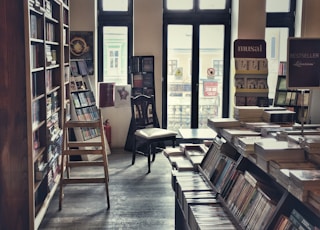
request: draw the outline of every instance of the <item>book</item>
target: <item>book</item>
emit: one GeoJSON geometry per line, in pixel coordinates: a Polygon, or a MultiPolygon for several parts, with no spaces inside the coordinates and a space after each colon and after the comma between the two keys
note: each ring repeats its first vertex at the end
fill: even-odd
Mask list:
{"type": "Polygon", "coordinates": [[[285,161],[289,159],[293,161],[303,161],[305,160],[305,156],[304,151],[300,146],[300,145],[286,141],[279,141],[277,140],[272,142],[272,145],[268,142],[262,142],[264,141],[254,143],[254,148],[255,154],[256,154],[260,156],[264,159],[268,161],[273,160],[283,160],[285,161]]]}
{"type": "Polygon", "coordinates": [[[289,169],[289,174],[291,181],[297,185],[305,189],[309,190],[313,190],[320,189],[320,170],[318,169],[291,169],[290,171],[289,169]]]}
{"type": "Polygon", "coordinates": [[[221,134],[225,139],[231,143],[234,143],[236,137],[243,136],[260,136],[260,133],[246,128],[226,128],[221,130],[221,134]]]}

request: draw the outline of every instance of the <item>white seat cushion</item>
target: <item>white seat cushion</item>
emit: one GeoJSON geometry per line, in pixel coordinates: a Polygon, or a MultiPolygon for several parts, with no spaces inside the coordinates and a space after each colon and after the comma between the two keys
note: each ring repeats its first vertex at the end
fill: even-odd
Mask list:
{"type": "Polygon", "coordinates": [[[176,136],[177,134],[177,132],[169,130],[158,128],[146,128],[144,129],[140,129],[135,131],[135,135],[141,137],[145,138],[146,139],[152,139],[163,138],[167,137],[176,136]]]}

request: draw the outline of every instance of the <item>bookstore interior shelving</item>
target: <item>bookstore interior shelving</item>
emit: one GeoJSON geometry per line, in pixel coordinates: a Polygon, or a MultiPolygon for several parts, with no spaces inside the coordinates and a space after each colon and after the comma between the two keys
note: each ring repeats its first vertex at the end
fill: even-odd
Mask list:
{"type": "MultiPolygon", "coordinates": [[[[131,86],[132,88],[131,95],[134,96],[141,94],[147,95],[149,96],[153,95],[155,98],[155,94],[154,71],[154,56],[150,55],[146,56],[134,56],[130,57],[129,66],[129,71],[131,78],[131,86]]],[[[132,148],[132,140],[134,129],[131,121],[128,131],[126,141],[124,149],[130,151],[132,148]]]]}
{"type": "MultiPolygon", "coordinates": [[[[85,60],[79,59],[71,59],[70,64],[71,69],[70,84],[70,95],[71,101],[70,112],[71,120],[76,121],[94,121],[100,119],[99,110],[97,106],[94,93],[92,89],[88,73],[88,69],[85,60]]],[[[97,128],[91,128],[85,127],[83,128],[77,127],[73,129],[76,140],[81,142],[85,141],[89,141],[100,140],[101,130],[97,128]]],[[[93,160],[100,156],[89,156],[83,155],[84,160],[93,160]]],[[[110,153],[110,148],[107,142],[106,147],[107,153],[110,153]]]]}
{"type": "Polygon", "coordinates": [[[288,108],[295,112],[295,121],[299,123],[310,123],[309,118],[308,120],[309,114],[309,105],[311,102],[311,91],[307,89],[288,89],[286,81],[286,62],[281,62],[279,66],[279,73],[276,88],[274,106],[279,106],[288,108]]]}
{"type": "MultiPolygon", "coordinates": [[[[172,185],[176,195],[175,216],[176,229],[201,229],[205,227],[215,229],[320,229],[320,197],[319,192],[320,186],[319,155],[316,150],[320,143],[319,132],[316,127],[310,127],[305,132],[309,134],[309,139],[301,137],[301,125],[287,126],[283,127],[279,125],[262,121],[258,122],[243,122],[234,118],[224,118],[220,119],[208,119],[208,126],[214,130],[217,134],[198,166],[180,170],[176,167],[172,172],[172,185]],[[264,134],[263,129],[269,129],[268,135],[264,134]],[[312,140],[310,134],[315,134],[312,140]]],[[[183,149],[183,157],[191,161],[190,153],[183,149]]]]}
{"type": "Polygon", "coordinates": [[[132,94],[134,96],[139,94],[154,95],[155,95],[154,76],[154,56],[133,56],[130,58],[129,67],[129,72],[131,76],[132,94]]]}
{"type": "Polygon", "coordinates": [[[28,116],[31,124],[28,130],[29,142],[30,147],[28,151],[29,165],[30,201],[29,202],[30,224],[29,229],[37,229],[39,226],[56,189],[59,183],[60,167],[60,159],[62,140],[62,127],[64,120],[64,110],[69,107],[68,93],[69,83],[69,0],[30,0],[25,2],[25,14],[26,34],[26,53],[28,54],[26,60],[27,70],[27,89],[31,89],[27,94],[27,104],[29,113],[28,116]]]}

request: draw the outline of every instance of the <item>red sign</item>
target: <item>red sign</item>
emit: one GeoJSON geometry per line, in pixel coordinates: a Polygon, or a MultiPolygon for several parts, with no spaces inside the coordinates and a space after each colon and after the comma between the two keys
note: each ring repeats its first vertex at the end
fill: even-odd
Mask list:
{"type": "Polygon", "coordinates": [[[218,96],[218,82],[214,81],[204,81],[203,84],[203,88],[204,96],[218,96]]]}

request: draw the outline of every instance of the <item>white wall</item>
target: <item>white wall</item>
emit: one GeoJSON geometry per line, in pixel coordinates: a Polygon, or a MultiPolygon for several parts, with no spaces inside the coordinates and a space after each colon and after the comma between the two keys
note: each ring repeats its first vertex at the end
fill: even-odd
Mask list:
{"type": "Polygon", "coordinates": [[[134,34],[134,49],[133,54],[138,56],[139,55],[153,55],[155,59],[154,71],[155,81],[155,88],[156,108],[160,124],[163,121],[161,120],[162,114],[162,28],[162,14],[163,0],[134,0],[134,24],[133,28],[134,34]]]}
{"type": "MultiPolygon", "coordinates": [[[[162,101],[162,0],[134,0],[134,55],[155,55],[155,85],[156,103],[159,120],[161,123],[162,101]]],[[[94,31],[95,49],[95,73],[97,73],[97,25],[96,19],[97,9],[97,0],[71,0],[70,3],[71,14],[70,19],[71,30],[76,31],[94,31]]],[[[112,127],[112,138],[111,148],[117,148],[124,147],[126,140],[131,117],[131,112],[130,107],[115,108],[115,107],[101,108],[104,119],[108,119],[112,127]]],[[[92,81],[97,89],[97,74],[92,77],[92,81]]]]}

